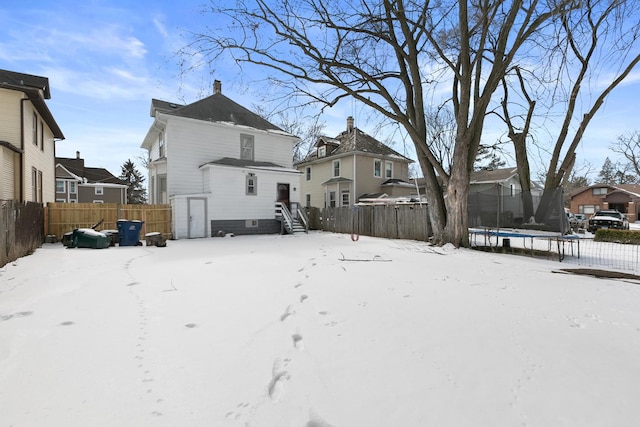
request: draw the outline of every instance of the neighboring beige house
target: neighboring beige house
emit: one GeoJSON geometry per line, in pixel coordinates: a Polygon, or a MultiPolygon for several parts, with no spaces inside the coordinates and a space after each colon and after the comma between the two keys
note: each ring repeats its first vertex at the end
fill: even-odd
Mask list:
{"type": "Polygon", "coordinates": [[[85,166],[84,159],[80,158],[80,153],[76,151],[76,158],[56,158],[56,202],[61,203],[118,203],[123,204],[127,202],[127,195],[128,185],[105,169],[85,166]]]}
{"type": "Polygon", "coordinates": [[[51,98],[48,78],[4,70],[0,70],[0,199],[5,200],[31,201],[43,203],[55,202],[55,141],[65,139],[63,134],[46,104],[45,100],[51,98]]]}
{"type": "Polygon", "coordinates": [[[578,213],[590,216],[599,210],[610,209],[614,209],[625,214],[630,222],[635,222],[639,220],[640,208],[640,185],[636,184],[596,184],[575,189],[570,195],[570,209],[573,214],[578,213]]]}
{"type": "Polygon", "coordinates": [[[415,185],[409,184],[409,165],[413,161],[383,144],[354,126],[354,119],[348,116],[346,130],[334,138],[320,137],[315,145],[315,149],[305,158],[294,165],[303,174],[300,187],[304,205],[316,208],[350,206],[365,198],[375,198],[385,195],[391,197],[404,197],[417,193],[415,185]]]}

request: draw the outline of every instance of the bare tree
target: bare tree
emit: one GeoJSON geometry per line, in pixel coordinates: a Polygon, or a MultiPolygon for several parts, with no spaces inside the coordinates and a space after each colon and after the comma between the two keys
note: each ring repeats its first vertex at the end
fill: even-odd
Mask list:
{"type": "Polygon", "coordinates": [[[635,130],[624,135],[619,136],[616,142],[609,147],[614,152],[622,155],[627,162],[630,169],[634,172],[636,176],[640,177],[640,131],[635,130]]]}
{"type": "Polygon", "coordinates": [[[565,15],[579,6],[575,0],[559,0],[547,3],[536,0],[497,1],[479,0],[473,2],[446,0],[347,0],[339,2],[326,0],[283,0],[279,2],[257,1],[239,2],[229,8],[213,4],[211,10],[218,21],[227,20],[231,25],[222,31],[195,35],[194,42],[184,51],[195,52],[213,63],[228,52],[239,65],[255,65],[269,70],[272,82],[289,93],[292,100],[296,95],[329,107],[347,98],[355,99],[392,121],[399,123],[413,142],[427,185],[427,197],[435,244],[452,243],[457,246],[468,245],[467,199],[470,176],[481,139],[485,116],[502,78],[515,61],[516,56],[532,37],[555,17],[565,15]],[[433,83],[446,83],[452,88],[450,99],[456,121],[456,135],[450,168],[445,167],[428,144],[427,94],[433,83]]]}

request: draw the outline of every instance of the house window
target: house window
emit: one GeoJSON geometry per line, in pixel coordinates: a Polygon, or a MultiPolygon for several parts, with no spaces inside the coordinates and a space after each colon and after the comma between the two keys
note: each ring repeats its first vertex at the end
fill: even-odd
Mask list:
{"type": "Polygon", "coordinates": [[[318,147],[318,157],[325,157],[326,155],[326,146],[322,145],[323,146],[318,147]]]}
{"type": "Polygon", "coordinates": [[[66,188],[65,181],[63,180],[56,180],[56,193],[66,193],[66,188]]]}
{"type": "Polygon", "coordinates": [[[165,156],[165,143],[164,132],[161,131],[159,134],[158,138],[159,150],[159,157],[161,158],[165,156]]]}
{"type": "Polygon", "coordinates": [[[42,120],[40,120],[40,145],[41,151],[44,151],[44,125],[42,120]]]}
{"type": "Polygon", "coordinates": [[[333,177],[339,177],[340,175],[340,161],[338,160],[334,160],[333,163],[333,177]]]}
{"type": "Polygon", "coordinates": [[[245,160],[249,160],[254,161],[254,136],[250,135],[242,134],[240,135],[241,143],[241,159],[245,160]]]}
{"type": "Polygon", "coordinates": [[[56,199],[56,203],[66,203],[66,199],[56,199]]]}
{"type": "Polygon", "coordinates": [[[257,178],[254,173],[249,173],[246,177],[246,195],[257,195],[257,178]]]}
{"type": "Polygon", "coordinates": [[[38,189],[37,187],[38,193],[38,197],[37,201],[39,202],[43,202],[43,175],[42,171],[38,171],[38,184],[37,182],[38,189]]]}
{"type": "Polygon", "coordinates": [[[104,194],[104,190],[102,186],[96,186],[95,189],[95,195],[102,195],[104,194]]]}
{"type": "Polygon", "coordinates": [[[512,184],[510,184],[510,196],[513,197],[515,196],[515,186],[512,184]]]}
{"type": "Polygon", "coordinates": [[[389,179],[393,178],[393,163],[388,161],[386,161],[385,164],[385,178],[389,179]]]}
{"type": "Polygon", "coordinates": [[[311,207],[311,195],[307,193],[305,196],[305,206],[307,207],[311,207]]]}
{"type": "Polygon", "coordinates": [[[69,181],[68,186],[69,184],[69,193],[72,194],[76,194],[77,192],[77,185],[75,181],[69,181]]]}
{"type": "Polygon", "coordinates": [[[93,200],[93,203],[96,204],[101,204],[105,202],[102,200],[93,200]]]}
{"type": "Polygon", "coordinates": [[[578,209],[578,213],[582,213],[588,215],[594,214],[596,211],[600,210],[600,206],[598,205],[580,205],[578,209]]]}
{"type": "Polygon", "coordinates": [[[341,206],[344,207],[348,207],[350,203],[350,198],[349,191],[347,190],[341,192],[341,206]]]}
{"type": "Polygon", "coordinates": [[[336,206],[336,193],[335,191],[331,191],[329,194],[329,207],[335,208],[336,206]]]}
{"type": "Polygon", "coordinates": [[[305,175],[306,181],[310,181],[311,179],[311,168],[309,165],[305,170],[305,175]]]}
{"type": "Polygon", "coordinates": [[[33,115],[32,132],[32,138],[33,144],[37,146],[38,145],[37,132],[37,115],[34,111],[33,115]]]}
{"type": "Polygon", "coordinates": [[[382,171],[381,173],[382,165],[382,161],[377,159],[374,159],[374,166],[373,164],[374,174],[373,172],[374,177],[381,177],[382,171]]]}
{"type": "Polygon", "coordinates": [[[593,188],[592,190],[592,194],[595,195],[606,195],[608,191],[606,190],[609,190],[605,187],[602,187],[598,188],[593,188]]]}

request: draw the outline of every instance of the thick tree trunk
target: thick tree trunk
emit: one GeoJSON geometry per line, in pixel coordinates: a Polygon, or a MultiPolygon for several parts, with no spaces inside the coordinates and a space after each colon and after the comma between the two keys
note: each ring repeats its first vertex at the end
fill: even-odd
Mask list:
{"type": "Polygon", "coordinates": [[[460,171],[452,174],[447,191],[445,202],[447,214],[447,221],[443,235],[443,241],[439,244],[450,243],[457,247],[466,247],[469,245],[468,222],[468,206],[469,174],[460,167],[460,171]]]}

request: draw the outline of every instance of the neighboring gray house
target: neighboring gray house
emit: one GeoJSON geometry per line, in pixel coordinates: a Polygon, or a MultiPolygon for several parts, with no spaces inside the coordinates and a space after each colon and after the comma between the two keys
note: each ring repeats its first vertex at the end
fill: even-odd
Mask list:
{"type": "Polygon", "coordinates": [[[76,151],[76,158],[56,158],[56,186],[55,201],[59,203],[119,203],[123,204],[127,202],[127,193],[128,185],[105,169],[85,166],[84,159],[80,158],[80,153],[76,151]]]}
{"type": "Polygon", "coordinates": [[[173,239],[214,236],[220,231],[239,234],[277,233],[283,229],[276,206],[287,206],[292,213],[296,213],[300,200],[300,173],[292,167],[292,151],[297,138],[223,95],[220,81],[215,81],[213,95],[187,105],[152,99],[150,114],[153,121],[141,145],[149,154],[149,203],[169,203],[172,208],[172,235],[173,239]]]}

